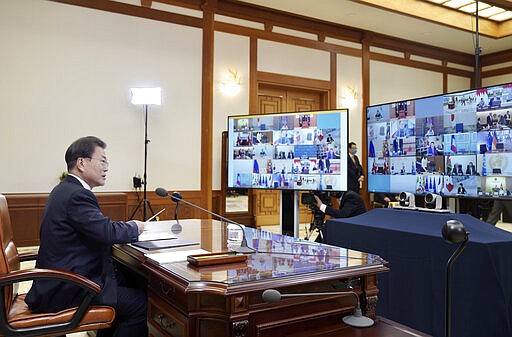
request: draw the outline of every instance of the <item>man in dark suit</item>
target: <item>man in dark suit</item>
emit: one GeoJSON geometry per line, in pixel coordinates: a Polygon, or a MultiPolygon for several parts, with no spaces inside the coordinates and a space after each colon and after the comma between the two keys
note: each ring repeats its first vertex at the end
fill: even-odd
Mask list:
{"type": "Polygon", "coordinates": [[[476,175],[476,169],[475,165],[471,162],[469,162],[469,164],[467,166],[466,171],[466,175],[476,175]]]}
{"type": "Polygon", "coordinates": [[[346,218],[351,217],[362,214],[366,212],[366,208],[364,202],[362,198],[359,194],[352,191],[348,191],[344,192],[341,192],[341,196],[339,200],[339,209],[334,208],[330,206],[323,204],[318,196],[314,195],[316,202],[316,206],[323,212],[327,215],[337,218],[346,218]]]}
{"type": "Polygon", "coordinates": [[[389,207],[389,203],[399,201],[399,195],[395,193],[377,192],[378,193],[374,193],[374,202],[381,204],[385,207],[389,207]]]}
{"type": "MultiPolygon", "coordinates": [[[[139,221],[115,222],[103,215],[92,189],[105,184],[108,163],[105,151],[106,144],[98,138],[90,136],[78,139],[70,145],[65,154],[68,171],[67,177],[55,187],[49,196],[44,212],[40,230],[40,247],[35,268],[61,269],[74,272],[83,275],[101,286],[103,291],[93,299],[93,304],[102,304],[114,307],[116,311],[116,318],[112,328],[98,331],[97,336],[144,337],[148,335],[146,311],[147,307],[145,291],[124,284],[121,275],[116,272],[111,255],[112,244],[136,242],[144,227],[144,223],[139,221]]],[[[79,305],[85,294],[79,287],[54,280],[35,280],[25,300],[30,309],[35,312],[55,312],[79,305]]]]}
{"type": "Polygon", "coordinates": [[[356,155],[357,151],[357,147],[355,143],[351,142],[348,145],[348,152],[349,152],[347,164],[347,178],[348,190],[355,191],[353,192],[359,193],[360,188],[360,184],[364,181],[364,171],[361,165],[357,156],[356,155]]]}

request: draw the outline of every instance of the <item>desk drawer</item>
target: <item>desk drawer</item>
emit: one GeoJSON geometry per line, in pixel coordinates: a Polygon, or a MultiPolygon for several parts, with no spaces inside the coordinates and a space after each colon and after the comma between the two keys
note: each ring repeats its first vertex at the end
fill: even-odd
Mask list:
{"type": "Polygon", "coordinates": [[[182,310],[186,309],[188,299],[186,294],[175,286],[157,277],[150,277],[148,281],[149,283],[149,288],[153,293],[157,297],[161,299],[166,301],[174,306],[178,307],[182,310]]]}
{"type": "Polygon", "coordinates": [[[149,306],[148,313],[148,321],[151,335],[155,337],[165,336],[166,337],[183,337],[188,336],[188,331],[187,320],[184,316],[162,301],[154,294],[150,292],[148,302],[149,306]]]}

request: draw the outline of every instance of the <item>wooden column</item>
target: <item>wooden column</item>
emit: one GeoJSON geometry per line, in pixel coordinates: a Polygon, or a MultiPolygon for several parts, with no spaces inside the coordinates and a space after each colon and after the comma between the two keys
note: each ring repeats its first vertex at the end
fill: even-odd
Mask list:
{"type": "MultiPolygon", "coordinates": [[[[366,108],[370,103],[370,44],[374,34],[366,33],[365,34],[362,40],[362,102],[363,106],[362,107],[361,120],[363,133],[365,133],[367,127],[366,112],[366,108]]],[[[368,146],[366,137],[362,137],[362,141],[361,148],[362,146],[361,156],[362,166],[367,173],[368,161],[367,159],[368,155],[368,146]]],[[[367,209],[370,209],[370,200],[368,190],[368,176],[365,176],[365,181],[363,187],[363,192],[362,196],[367,209]]]]}
{"type": "MultiPolygon", "coordinates": [[[[202,93],[201,116],[201,181],[202,207],[209,210],[212,210],[212,164],[213,156],[212,152],[213,134],[213,81],[214,51],[214,11],[217,0],[203,2],[203,25],[202,48],[202,93]]],[[[211,218],[211,215],[204,214],[205,218],[211,218]]]]}
{"type": "Polygon", "coordinates": [[[337,107],[337,53],[331,51],[330,56],[330,93],[329,102],[327,108],[332,109],[338,108],[337,107]]]}

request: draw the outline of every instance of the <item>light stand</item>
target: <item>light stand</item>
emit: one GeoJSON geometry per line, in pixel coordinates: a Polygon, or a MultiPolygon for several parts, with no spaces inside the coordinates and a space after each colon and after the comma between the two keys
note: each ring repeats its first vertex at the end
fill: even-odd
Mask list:
{"type": "Polygon", "coordinates": [[[145,132],[144,145],[144,157],[143,188],[143,199],[141,199],[129,218],[132,219],[142,205],[143,210],[143,221],[146,221],[147,217],[147,207],[154,216],[154,212],[151,206],[150,202],[147,198],[147,147],[149,142],[147,128],[148,130],[148,105],[152,104],[157,105],[161,105],[161,88],[131,88],[132,94],[132,104],[142,104],[144,107],[145,119],[144,128],[145,132]]]}
{"type": "Polygon", "coordinates": [[[466,231],[463,224],[457,220],[448,220],[442,229],[442,236],[446,243],[458,243],[462,242],[455,252],[452,255],[449,259],[446,265],[446,283],[445,314],[445,337],[450,337],[451,335],[451,287],[451,273],[452,265],[465,248],[468,241],[469,232],[466,231]]]}

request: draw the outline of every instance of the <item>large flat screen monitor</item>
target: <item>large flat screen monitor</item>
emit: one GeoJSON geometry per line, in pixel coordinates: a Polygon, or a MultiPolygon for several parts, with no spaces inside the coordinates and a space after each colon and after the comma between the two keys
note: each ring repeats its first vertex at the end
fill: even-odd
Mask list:
{"type": "Polygon", "coordinates": [[[347,139],[348,110],[344,109],[273,114],[233,116],[228,117],[228,188],[246,188],[292,190],[345,191],[347,187],[346,167],[347,163],[347,139]]]}
{"type": "Polygon", "coordinates": [[[477,89],[376,105],[367,107],[368,180],[369,192],[409,192],[417,194],[435,193],[447,196],[489,197],[502,198],[512,197],[512,83],[477,89]]]}

